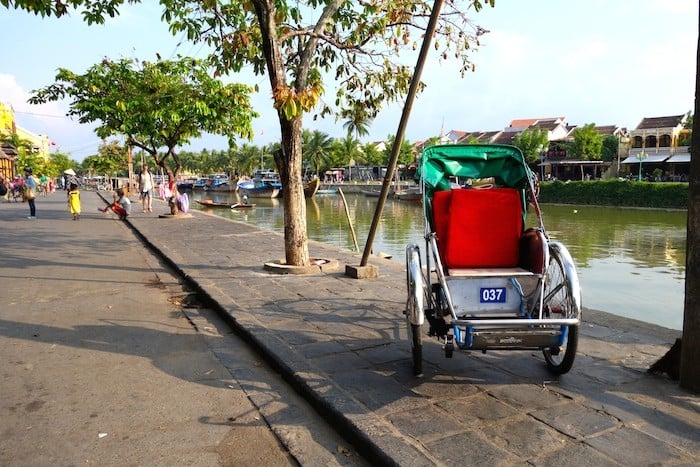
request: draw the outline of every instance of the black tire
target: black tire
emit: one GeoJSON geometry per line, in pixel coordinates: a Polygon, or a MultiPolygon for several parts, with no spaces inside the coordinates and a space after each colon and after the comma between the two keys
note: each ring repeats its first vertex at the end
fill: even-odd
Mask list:
{"type": "Polygon", "coordinates": [[[423,375],[422,342],[421,326],[413,324],[407,321],[408,325],[409,340],[411,347],[414,377],[423,375]]]}
{"type": "Polygon", "coordinates": [[[577,351],[579,326],[568,326],[568,331],[566,340],[563,345],[557,348],[551,348],[543,349],[543,354],[547,364],[548,369],[553,373],[559,375],[569,372],[573,365],[577,351]]]}
{"type": "MultiPolygon", "coordinates": [[[[550,248],[550,259],[546,274],[544,310],[546,317],[571,318],[573,313],[573,292],[571,288],[571,281],[567,280],[564,263],[558,252],[550,248]]],[[[568,326],[565,340],[561,346],[542,349],[548,369],[553,373],[559,375],[567,373],[572,367],[576,354],[578,342],[578,326],[568,326]]]]}

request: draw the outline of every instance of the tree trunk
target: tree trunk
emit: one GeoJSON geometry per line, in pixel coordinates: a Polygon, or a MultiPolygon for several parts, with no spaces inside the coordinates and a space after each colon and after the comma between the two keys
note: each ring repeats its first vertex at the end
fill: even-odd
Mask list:
{"type": "Polygon", "coordinates": [[[299,266],[306,266],[310,265],[306,220],[306,201],[303,190],[302,171],[302,146],[301,142],[302,126],[302,117],[296,117],[289,122],[281,111],[279,117],[282,134],[282,149],[274,154],[275,162],[281,178],[282,186],[284,214],[284,222],[285,260],[288,265],[299,266]]]}
{"type": "MultiPolygon", "coordinates": [[[[310,262],[309,258],[306,219],[306,201],[303,193],[302,172],[302,147],[301,143],[302,123],[301,114],[288,121],[283,110],[277,109],[280,124],[282,145],[282,151],[274,154],[275,160],[282,184],[284,215],[284,224],[285,260],[288,265],[297,266],[308,266],[310,262]]],[[[261,33],[261,44],[264,52],[272,92],[287,85],[286,65],[281,53],[281,44],[277,35],[276,12],[276,2],[272,0],[253,0],[252,3],[259,21],[261,33]]],[[[305,87],[310,61],[298,65],[294,86],[297,91],[305,87]]],[[[313,51],[313,45],[308,45],[303,55],[308,58],[313,51]]]]}
{"type": "Polygon", "coordinates": [[[680,373],[680,386],[696,392],[700,392],[700,117],[700,36],[697,43],[696,61],[696,79],[695,104],[690,152],[691,156],[689,180],[689,193],[687,223],[687,252],[686,267],[685,298],[680,373]]]}

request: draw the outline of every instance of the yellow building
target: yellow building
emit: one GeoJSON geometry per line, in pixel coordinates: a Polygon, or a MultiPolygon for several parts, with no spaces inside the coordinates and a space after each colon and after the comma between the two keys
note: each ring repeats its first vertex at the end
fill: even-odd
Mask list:
{"type": "Polygon", "coordinates": [[[7,103],[0,102],[0,133],[4,136],[10,136],[16,133],[20,140],[25,140],[30,142],[32,152],[37,153],[47,162],[50,155],[50,141],[48,136],[44,135],[38,135],[30,131],[16,125],[13,107],[7,103]]]}

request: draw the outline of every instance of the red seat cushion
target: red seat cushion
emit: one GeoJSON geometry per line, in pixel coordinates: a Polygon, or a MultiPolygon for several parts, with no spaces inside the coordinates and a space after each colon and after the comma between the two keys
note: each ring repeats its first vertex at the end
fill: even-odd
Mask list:
{"type": "Polygon", "coordinates": [[[438,247],[443,263],[448,269],[465,268],[508,268],[517,266],[519,258],[519,242],[523,229],[522,206],[518,190],[509,188],[494,188],[490,189],[459,189],[435,193],[433,200],[434,225],[438,238],[438,247]]]}

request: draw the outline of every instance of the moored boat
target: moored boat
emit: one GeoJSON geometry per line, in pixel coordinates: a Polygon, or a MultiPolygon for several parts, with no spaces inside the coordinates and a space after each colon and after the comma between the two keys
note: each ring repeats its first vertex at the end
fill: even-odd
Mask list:
{"type": "Polygon", "coordinates": [[[242,196],[247,196],[250,198],[274,198],[279,196],[281,192],[281,183],[278,175],[274,171],[262,170],[254,173],[253,179],[247,180],[241,180],[237,183],[239,194],[242,196]]]}
{"type": "Polygon", "coordinates": [[[207,200],[196,200],[196,202],[202,206],[212,208],[242,209],[252,208],[255,207],[255,204],[243,203],[235,203],[235,204],[219,202],[215,202],[211,200],[205,199],[207,200]]]}
{"type": "Polygon", "coordinates": [[[211,185],[210,185],[205,189],[208,191],[229,192],[233,192],[237,190],[237,187],[236,183],[228,179],[215,180],[211,185]]]}
{"type": "Polygon", "coordinates": [[[420,188],[410,188],[404,191],[397,192],[393,195],[398,199],[403,201],[418,202],[422,202],[422,194],[420,188]]]}
{"type": "Polygon", "coordinates": [[[308,182],[304,186],[304,192],[305,198],[311,198],[318,192],[321,183],[319,178],[314,178],[308,182]]]}
{"type": "Polygon", "coordinates": [[[263,182],[257,182],[253,180],[238,182],[238,191],[241,196],[246,196],[249,198],[273,198],[277,197],[280,191],[280,188],[263,182]]]}

